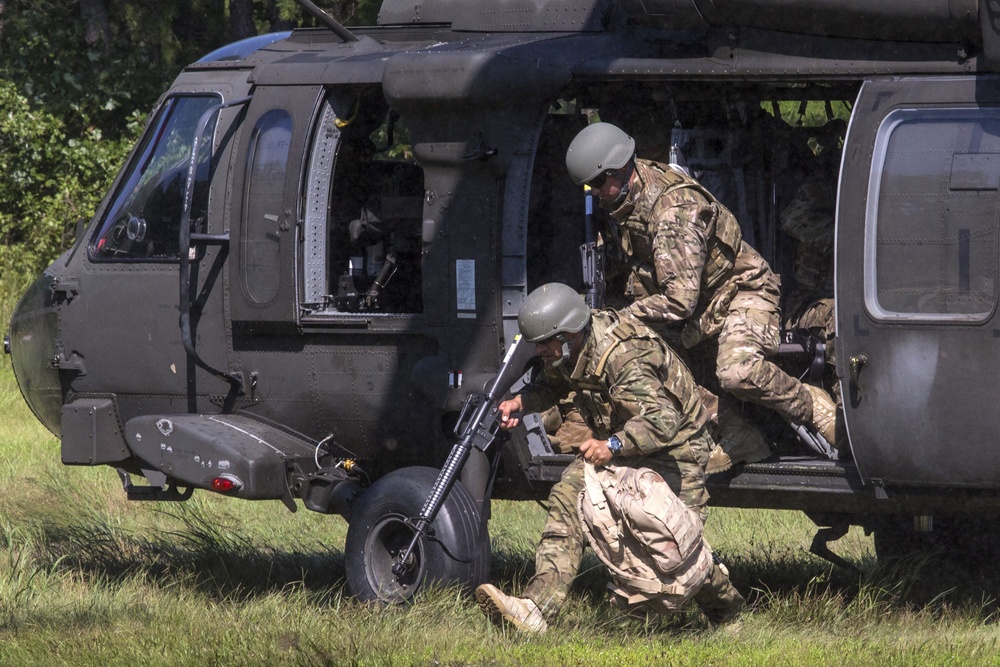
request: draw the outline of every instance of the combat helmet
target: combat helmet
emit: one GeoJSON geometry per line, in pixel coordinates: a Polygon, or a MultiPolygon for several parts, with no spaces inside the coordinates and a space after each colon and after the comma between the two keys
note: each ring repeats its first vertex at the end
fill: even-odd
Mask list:
{"type": "Polygon", "coordinates": [[[575,184],[582,185],[592,180],[604,171],[623,168],[628,164],[634,154],[635,142],[633,138],[612,123],[598,122],[587,126],[576,135],[566,152],[566,167],[575,184]]]}
{"type": "Polygon", "coordinates": [[[585,328],[591,319],[591,312],[582,296],[570,287],[561,283],[548,283],[532,291],[526,298],[518,314],[518,324],[521,333],[527,341],[537,343],[560,334],[579,332],[585,328]]]}

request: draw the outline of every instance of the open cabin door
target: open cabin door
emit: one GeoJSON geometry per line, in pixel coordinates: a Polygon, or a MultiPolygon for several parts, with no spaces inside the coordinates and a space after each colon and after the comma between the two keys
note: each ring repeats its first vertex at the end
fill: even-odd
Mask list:
{"type": "Polygon", "coordinates": [[[282,323],[295,324],[297,317],[296,277],[296,252],[298,245],[301,172],[313,115],[322,91],[320,86],[263,86],[256,89],[249,106],[235,167],[231,226],[234,238],[230,276],[232,319],[238,322],[282,323]]]}
{"type": "Polygon", "coordinates": [[[996,312],[998,288],[998,224],[1000,213],[1000,89],[997,80],[919,78],[866,81],[857,100],[846,143],[838,199],[836,279],[838,368],[842,381],[847,426],[857,466],[867,481],[887,485],[927,484],[980,487],[1000,487],[1000,320],[996,312]]]}

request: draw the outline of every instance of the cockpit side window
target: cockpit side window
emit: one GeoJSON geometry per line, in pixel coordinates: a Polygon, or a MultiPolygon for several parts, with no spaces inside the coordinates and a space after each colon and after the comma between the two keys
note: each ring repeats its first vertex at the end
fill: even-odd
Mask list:
{"type": "MultiPolygon", "coordinates": [[[[219,97],[212,95],[198,96],[176,96],[166,101],[154,121],[147,129],[130,170],[126,173],[89,246],[90,258],[99,261],[177,261],[179,257],[179,232],[184,203],[186,179],[198,123],[204,113],[219,102],[219,97]]],[[[216,121],[214,117],[206,124],[200,143],[196,164],[191,215],[192,226],[203,224],[207,214],[209,183],[213,168],[212,159],[213,143],[216,121]]]]}

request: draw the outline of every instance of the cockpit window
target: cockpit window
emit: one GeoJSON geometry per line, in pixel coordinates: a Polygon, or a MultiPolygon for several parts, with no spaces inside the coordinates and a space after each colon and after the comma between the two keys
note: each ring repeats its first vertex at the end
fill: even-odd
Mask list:
{"type": "MultiPolygon", "coordinates": [[[[199,120],[206,111],[219,102],[218,96],[177,96],[166,101],[152,125],[148,128],[131,168],[125,176],[90,245],[90,256],[96,260],[145,261],[176,261],[179,257],[179,234],[189,162],[199,120]]],[[[212,165],[212,142],[216,121],[214,116],[206,125],[200,142],[196,165],[191,220],[195,229],[205,218],[208,206],[208,188],[212,165]]]]}

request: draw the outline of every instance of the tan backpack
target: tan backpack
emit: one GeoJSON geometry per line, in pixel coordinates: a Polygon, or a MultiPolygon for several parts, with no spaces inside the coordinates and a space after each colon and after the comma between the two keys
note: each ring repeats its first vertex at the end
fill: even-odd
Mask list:
{"type": "Polygon", "coordinates": [[[608,587],[613,592],[612,603],[622,608],[640,605],[661,613],[675,611],[696,593],[705,582],[712,568],[711,550],[703,536],[703,525],[699,516],[682,502],[658,473],[650,469],[612,466],[596,469],[588,462],[585,466],[585,486],[578,498],[579,515],[589,542],[598,557],[609,569],[612,579],[608,587]]]}

